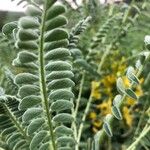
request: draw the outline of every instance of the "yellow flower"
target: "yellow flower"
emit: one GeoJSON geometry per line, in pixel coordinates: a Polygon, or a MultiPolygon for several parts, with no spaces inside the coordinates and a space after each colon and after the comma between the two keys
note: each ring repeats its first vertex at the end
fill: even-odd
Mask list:
{"type": "Polygon", "coordinates": [[[110,98],[106,101],[103,101],[101,104],[97,105],[97,109],[100,109],[102,115],[106,115],[111,113],[111,109],[112,101],[110,98]]]}
{"type": "Polygon", "coordinates": [[[111,66],[111,67],[113,71],[117,76],[121,76],[123,74],[121,73],[125,73],[124,72],[127,67],[128,66],[124,63],[121,63],[125,61],[125,57],[122,57],[120,61],[120,58],[119,61],[116,61],[114,62],[115,57],[113,60],[113,62],[111,66]]]}
{"type": "Polygon", "coordinates": [[[93,128],[92,126],[92,129],[94,133],[98,132],[103,123],[103,122],[99,120],[95,120],[92,124],[93,128]]]}
{"type": "Polygon", "coordinates": [[[98,120],[97,120],[93,122],[93,125],[98,128],[101,127],[102,123],[102,121],[98,120]]]}
{"type": "Polygon", "coordinates": [[[132,126],[133,118],[132,114],[130,112],[129,108],[126,106],[124,106],[123,109],[123,116],[127,125],[130,127],[132,126]]]}
{"type": "Polygon", "coordinates": [[[143,91],[140,85],[136,87],[136,91],[135,92],[137,96],[142,96],[143,95],[143,91]]]}
{"type": "Polygon", "coordinates": [[[126,76],[123,76],[122,78],[123,80],[123,84],[124,82],[125,87],[129,87],[131,84],[129,80],[126,76]]]}
{"type": "Polygon", "coordinates": [[[112,89],[114,88],[110,87],[108,87],[104,89],[104,92],[107,96],[112,97],[113,96],[112,89]]]}
{"type": "Polygon", "coordinates": [[[96,99],[100,99],[101,98],[101,94],[99,90],[100,82],[94,81],[92,81],[91,93],[92,97],[96,99]]]}
{"type": "Polygon", "coordinates": [[[117,76],[121,76],[123,74],[121,73],[125,73],[124,72],[127,67],[125,64],[121,64],[123,65],[119,65],[116,72],[117,76]]]}
{"type": "Polygon", "coordinates": [[[105,87],[112,87],[112,85],[116,83],[116,79],[115,75],[111,74],[112,75],[108,75],[105,77],[104,78],[102,81],[102,83],[103,83],[105,87]]]}
{"type": "Polygon", "coordinates": [[[97,115],[95,112],[90,112],[89,117],[89,118],[93,120],[96,119],[97,115]]]}
{"type": "Polygon", "coordinates": [[[135,100],[128,97],[126,99],[126,104],[130,106],[134,105],[136,102],[135,100]]]}

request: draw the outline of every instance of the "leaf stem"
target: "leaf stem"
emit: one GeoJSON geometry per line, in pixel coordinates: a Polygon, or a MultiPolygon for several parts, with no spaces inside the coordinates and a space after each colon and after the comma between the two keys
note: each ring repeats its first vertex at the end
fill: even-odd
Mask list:
{"type": "MultiPolygon", "coordinates": [[[[139,137],[135,140],[136,141],[132,143],[127,149],[128,150],[135,150],[136,148],[136,147],[143,137],[147,135],[150,131],[150,127],[148,123],[147,123],[144,128],[142,132],[139,137]]],[[[150,118],[148,121],[149,123],[150,118]]]]}
{"type": "Polygon", "coordinates": [[[145,102],[144,107],[142,112],[142,116],[141,114],[137,127],[135,131],[134,137],[135,139],[137,135],[138,135],[140,128],[142,122],[144,118],[146,110],[146,106],[148,105],[149,101],[149,96],[148,96],[145,102]]]}
{"type": "Polygon", "coordinates": [[[8,115],[17,128],[19,130],[26,140],[30,141],[30,137],[28,136],[27,136],[26,132],[25,132],[20,124],[20,121],[19,123],[16,117],[15,117],[8,107],[4,102],[3,104],[2,104],[8,115]]]}
{"type": "Polygon", "coordinates": [[[112,47],[112,44],[108,45],[108,47],[106,49],[106,50],[102,56],[101,60],[98,66],[97,72],[100,74],[101,72],[101,70],[106,58],[110,51],[112,47]]]}
{"type": "Polygon", "coordinates": [[[78,134],[77,143],[79,143],[81,136],[84,125],[85,120],[91,105],[92,99],[92,93],[91,93],[89,98],[88,101],[88,102],[85,109],[84,114],[83,114],[81,123],[79,127],[78,134]]]}
{"type": "MultiPolygon", "coordinates": [[[[78,135],[77,130],[76,119],[79,107],[81,99],[82,92],[83,90],[83,86],[85,78],[85,70],[82,74],[81,81],[80,83],[78,96],[76,104],[75,110],[72,111],[72,112],[74,119],[74,123],[73,121],[72,126],[74,130],[74,134],[76,141],[77,139],[77,135],[78,137],[77,133],[78,135]]],[[[76,150],[78,149],[78,145],[76,145],[76,150]]]]}
{"type": "Polygon", "coordinates": [[[83,71],[82,76],[79,88],[79,92],[76,105],[74,115],[75,119],[76,117],[78,112],[79,106],[81,99],[82,92],[83,90],[83,86],[85,78],[85,71],[84,73],[83,71]]]}
{"type": "Polygon", "coordinates": [[[53,150],[56,150],[56,146],[54,134],[53,129],[52,121],[51,117],[51,113],[49,111],[49,105],[47,93],[46,80],[45,76],[46,76],[45,70],[44,65],[45,67],[44,54],[44,37],[45,25],[46,15],[48,3],[47,0],[46,1],[44,7],[44,9],[42,10],[44,10],[42,18],[41,31],[40,39],[39,48],[39,58],[40,66],[39,70],[40,76],[40,89],[42,97],[43,105],[43,109],[45,110],[48,124],[51,137],[52,142],[53,150]]]}

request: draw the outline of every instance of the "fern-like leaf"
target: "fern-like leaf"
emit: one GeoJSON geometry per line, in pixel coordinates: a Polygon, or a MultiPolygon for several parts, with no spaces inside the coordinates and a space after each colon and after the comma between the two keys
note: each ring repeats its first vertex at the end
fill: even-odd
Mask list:
{"type": "Polygon", "coordinates": [[[16,41],[15,45],[20,51],[17,56],[17,58],[13,61],[13,65],[17,67],[21,67],[25,69],[25,72],[18,74],[15,78],[15,84],[19,85],[19,90],[18,95],[21,100],[19,105],[19,109],[25,111],[22,117],[23,125],[27,127],[26,133],[30,138],[30,146],[29,146],[31,150],[54,149],[52,150],[61,149],[66,149],[73,146],[75,143],[73,135],[73,131],[69,128],[71,124],[74,119],[71,114],[71,110],[74,104],[69,100],[75,96],[73,94],[70,89],[74,86],[74,82],[70,79],[73,77],[72,68],[71,64],[69,60],[71,56],[71,52],[67,49],[68,43],[68,32],[63,28],[67,23],[67,19],[62,15],[66,10],[63,5],[57,4],[55,0],[46,0],[42,10],[36,5],[27,5],[26,16],[19,19],[18,23],[18,27],[16,35],[16,41]],[[66,137],[66,134],[58,130],[59,127],[63,127],[68,133],[68,137],[66,137]]]}

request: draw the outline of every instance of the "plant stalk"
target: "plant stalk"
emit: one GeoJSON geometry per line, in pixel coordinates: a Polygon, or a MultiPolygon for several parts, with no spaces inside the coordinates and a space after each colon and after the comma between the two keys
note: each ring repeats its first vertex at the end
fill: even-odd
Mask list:
{"type": "Polygon", "coordinates": [[[44,39],[45,25],[47,9],[48,5],[48,1],[46,0],[45,3],[43,11],[44,10],[42,17],[41,32],[39,47],[39,58],[40,66],[39,70],[40,76],[40,89],[42,97],[43,106],[43,110],[44,109],[46,114],[45,114],[47,118],[48,125],[50,134],[51,137],[53,150],[54,150],[58,149],[56,148],[55,137],[54,135],[52,122],[51,115],[49,107],[48,95],[47,94],[46,77],[45,78],[46,74],[45,69],[44,52],[44,39]]]}
{"type": "MultiPolygon", "coordinates": [[[[143,137],[147,135],[148,133],[149,131],[150,133],[150,126],[147,124],[149,123],[147,123],[144,128],[142,132],[139,137],[135,140],[136,141],[132,143],[127,149],[128,150],[135,150],[137,146],[143,137]]],[[[149,118],[149,120],[150,120],[150,119],[149,118]]]]}
{"type": "Polygon", "coordinates": [[[26,132],[25,132],[20,124],[17,119],[9,109],[5,103],[2,104],[6,111],[8,115],[12,121],[13,123],[14,121],[14,123],[18,130],[19,130],[26,140],[30,141],[31,140],[29,136],[27,136],[26,132]]]}

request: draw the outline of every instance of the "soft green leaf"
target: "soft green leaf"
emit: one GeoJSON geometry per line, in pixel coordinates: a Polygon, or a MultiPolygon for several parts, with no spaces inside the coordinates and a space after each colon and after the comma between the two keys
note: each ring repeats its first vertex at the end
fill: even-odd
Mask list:
{"type": "Polygon", "coordinates": [[[108,136],[111,137],[113,136],[111,128],[109,124],[105,122],[103,125],[103,128],[108,136]]]}
{"type": "Polygon", "coordinates": [[[69,101],[65,100],[59,100],[57,101],[52,103],[50,108],[51,108],[52,111],[56,111],[57,112],[69,109],[73,108],[73,103],[69,101]]]}
{"type": "Polygon", "coordinates": [[[18,91],[20,97],[23,98],[30,95],[35,95],[33,94],[37,95],[38,94],[40,90],[38,86],[32,85],[24,85],[19,89],[19,93],[18,91]]]}
{"type": "Polygon", "coordinates": [[[50,51],[45,55],[45,59],[50,60],[55,60],[65,58],[71,56],[71,54],[69,50],[65,48],[56,48],[58,49],[54,49],[50,51]]]}
{"type": "Polygon", "coordinates": [[[39,35],[33,30],[31,29],[19,29],[17,33],[18,38],[17,36],[17,38],[21,41],[26,41],[33,40],[37,40],[39,35]]]}
{"type": "MultiPolygon", "coordinates": [[[[74,58],[78,58],[78,59],[83,57],[83,55],[81,51],[82,50],[80,50],[76,48],[74,48],[70,49],[73,59],[74,58]]],[[[77,62],[76,61],[76,63],[77,63],[77,62]]]]}
{"type": "Polygon", "coordinates": [[[131,74],[130,79],[137,84],[141,83],[140,82],[138,78],[133,74],[131,74]]]}
{"type": "Polygon", "coordinates": [[[2,33],[5,35],[7,35],[7,36],[12,34],[14,29],[17,28],[17,22],[11,22],[6,24],[5,24],[2,29],[2,33]]]}
{"type": "Polygon", "coordinates": [[[122,120],[122,115],[118,107],[114,106],[112,106],[112,112],[115,117],[119,120],[122,120]]]}
{"type": "Polygon", "coordinates": [[[54,131],[56,134],[57,135],[73,135],[73,130],[63,125],[56,127],[54,131]]]}
{"type": "Polygon", "coordinates": [[[73,87],[75,85],[73,81],[72,80],[67,78],[62,78],[64,79],[57,79],[50,82],[49,81],[48,88],[50,89],[54,89],[52,90],[56,89],[60,89],[73,87]]]}
{"type": "Polygon", "coordinates": [[[47,135],[48,134],[47,131],[41,130],[43,131],[41,131],[36,134],[35,135],[32,140],[30,144],[30,150],[34,150],[37,149],[37,146],[40,145],[40,144],[44,139],[47,135]]]}
{"type": "Polygon", "coordinates": [[[139,99],[138,98],[133,90],[128,88],[128,89],[125,90],[125,93],[130,97],[135,100],[139,99]]]}
{"type": "Polygon", "coordinates": [[[48,21],[47,20],[45,27],[46,25],[46,30],[45,28],[46,31],[51,30],[53,29],[64,25],[67,24],[67,20],[66,17],[62,16],[58,16],[53,19],[48,21]]]}
{"type": "Polygon", "coordinates": [[[35,118],[36,118],[40,115],[42,114],[43,110],[40,108],[31,108],[29,109],[23,114],[22,119],[24,122],[28,122],[35,118]]]}
{"type": "Polygon", "coordinates": [[[60,5],[54,5],[51,7],[49,9],[47,13],[46,19],[49,20],[56,17],[57,16],[63,13],[65,13],[66,10],[64,6],[59,4],[60,5]]]}
{"type": "Polygon", "coordinates": [[[51,62],[46,65],[46,68],[47,70],[52,72],[53,71],[62,71],[71,70],[72,68],[71,64],[67,62],[63,61],[53,61],[55,62],[51,62]]]}
{"type": "Polygon", "coordinates": [[[38,76],[34,75],[30,73],[22,73],[18,74],[15,78],[15,83],[18,84],[31,84],[37,82],[38,82],[38,76]]]}
{"type": "Polygon", "coordinates": [[[26,141],[24,140],[21,140],[17,141],[17,142],[13,148],[13,150],[20,150],[22,146],[22,145],[26,144],[26,141]]]}
{"type": "Polygon", "coordinates": [[[56,143],[61,144],[70,143],[71,144],[75,144],[75,139],[72,137],[63,136],[58,138],[57,137],[56,143]]]}
{"type": "Polygon", "coordinates": [[[72,123],[73,119],[74,120],[73,116],[67,113],[63,113],[59,114],[56,114],[58,115],[54,116],[52,120],[55,122],[60,123],[72,123]]]}
{"type": "Polygon", "coordinates": [[[2,131],[1,136],[6,136],[13,133],[15,130],[16,132],[16,127],[12,126],[8,128],[6,128],[6,129],[2,131]]]}
{"type": "MultiPolygon", "coordinates": [[[[1,125],[9,118],[5,115],[0,115],[0,121],[1,119],[0,125],[1,125]]],[[[8,120],[8,124],[12,121],[9,122],[8,120]]]]}
{"type": "Polygon", "coordinates": [[[120,76],[117,80],[117,83],[116,83],[118,91],[122,94],[124,94],[125,90],[125,87],[123,81],[121,77],[120,76]]]}
{"type": "Polygon", "coordinates": [[[118,95],[116,95],[113,101],[113,105],[117,107],[119,107],[121,105],[122,101],[122,97],[119,93],[118,95]]]}
{"type": "Polygon", "coordinates": [[[7,140],[7,144],[9,144],[13,142],[15,142],[13,141],[21,137],[22,135],[19,133],[13,133],[7,140]]]}
{"type": "Polygon", "coordinates": [[[18,54],[18,58],[21,63],[27,63],[32,62],[37,60],[37,55],[36,55],[33,53],[25,51],[20,52],[18,54]]]}
{"type": "Polygon", "coordinates": [[[68,32],[64,29],[60,28],[56,28],[56,29],[51,30],[46,33],[45,36],[45,42],[49,42],[61,40],[66,39],[68,39],[68,35],[69,37],[68,32]]]}
{"type": "Polygon", "coordinates": [[[42,14],[42,13],[41,9],[37,7],[32,5],[28,5],[26,10],[26,14],[30,16],[41,16],[42,14]]]}
{"type": "Polygon", "coordinates": [[[29,68],[33,70],[37,70],[38,69],[38,65],[32,62],[30,63],[23,63],[23,64],[17,59],[19,58],[17,58],[13,60],[12,65],[18,67],[25,68],[29,68]]]}
{"type": "Polygon", "coordinates": [[[41,101],[41,97],[39,96],[32,95],[28,96],[22,99],[19,105],[19,109],[22,110],[26,110],[24,109],[30,108],[34,106],[39,104],[41,101]]]}
{"type": "Polygon", "coordinates": [[[38,44],[34,41],[27,41],[23,42],[19,40],[17,40],[15,44],[16,48],[18,48],[28,50],[38,50],[38,44]]]}
{"type": "Polygon", "coordinates": [[[44,123],[45,122],[44,118],[38,118],[36,119],[35,119],[32,121],[31,122],[27,128],[27,133],[30,135],[37,131],[44,123]]]}
{"type": "Polygon", "coordinates": [[[75,75],[71,72],[73,71],[55,71],[51,72],[51,73],[47,75],[47,80],[50,81],[55,80],[53,79],[67,78],[71,78],[75,75]]]}
{"type": "Polygon", "coordinates": [[[72,98],[74,98],[74,94],[69,90],[65,89],[59,89],[57,90],[56,90],[50,93],[49,99],[52,100],[50,99],[54,100],[58,100],[62,99],[69,100],[72,98]]]}
{"type": "Polygon", "coordinates": [[[27,29],[34,29],[39,28],[40,24],[38,21],[38,19],[31,17],[21,17],[19,20],[18,25],[20,28],[27,29]]]}
{"type": "Polygon", "coordinates": [[[134,83],[139,84],[139,80],[134,74],[135,71],[133,67],[128,67],[127,71],[127,75],[128,79],[134,82],[134,83]]]}
{"type": "Polygon", "coordinates": [[[69,43],[67,39],[64,39],[62,40],[50,42],[45,42],[44,45],[44,50],[47,51],[54,49],[62,47],[60,48],[66,48],[67,47],[69,43]]]}

